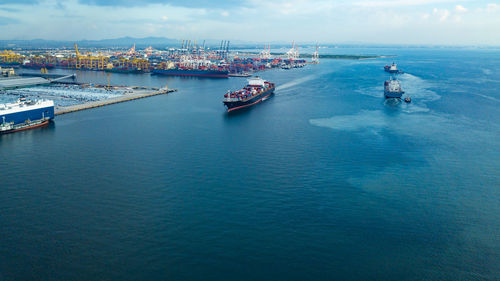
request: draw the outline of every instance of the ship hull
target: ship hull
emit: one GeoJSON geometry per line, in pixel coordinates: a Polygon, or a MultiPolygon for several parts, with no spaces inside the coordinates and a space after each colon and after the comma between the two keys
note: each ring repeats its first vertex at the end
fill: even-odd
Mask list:
{"type": "Polygon", "coordinates": [[[0,135],[13,133],[16,132],[28,130],[38,128],[47,126],[49,124],[50,120],[46,119],[42,120],[39,120],[31,122],[26,123],[24,124],[20,124],[16,125],[13,129],[4,131],[0,131],[0,135]]]}
{"type": "Polygon", "coordinates": [[[0,67],[9,68],[19,68],[20,66],[20,64],[18,63],[0,63],[0,67]]]}
{"type": "Polygon", "coordinates": [[[260,94],[253,97],[252,98],[245,101],[224,101],[224,104],[227,108],[227,112],[231,112],[232,111],[249,107],[261,102],[271,96],[274,92],[274,87],[264,91],[260,94]]]}
{"type": "Polygon", "coordinates": [[[384,94],[385,98],[396,98],[400,99],[402,96],[404,92],[404,91],[397,92],[393,92],[389,91],[385,90],[387,91],[384,91],[384,94]]]}
{"type": "Polygon", "coordinates": [[[44,68],[49,69],[53,69],[56,67],[52,64],[24,64],[26,65],[21,65],[22,68],[35,69],[40,69],[44,68]]]}
{"type": "Polygon", "coordinates": [[[54,118],[54,107],[42,107],[42,108],[27,110],[13,113],[3,114],[0,111],[0,122],[2,122],[5,116],[5,123],[13,122],[15,125],[24,123],[28,120],[40,120],[45,118],[52,119],[54,118]]]}
{"type": "Polygon", "coordinates": [[[118,69],[114,68],[112,69],[106,69],[103,71],[108,72],[114,73],[131,74],[143,74],[147,72],[145,70],[133,69],[118,69]]]}
{"type": "Polygon", "coordinates": [[[159,75],[180,76],[202,77],[219,78],[227,78],[230,76],[229,75],[228,71],[208,70],[183,70],[175,69],[167,70],[155,69],[151,71],[153,72],[151,73],[159,75]]]}

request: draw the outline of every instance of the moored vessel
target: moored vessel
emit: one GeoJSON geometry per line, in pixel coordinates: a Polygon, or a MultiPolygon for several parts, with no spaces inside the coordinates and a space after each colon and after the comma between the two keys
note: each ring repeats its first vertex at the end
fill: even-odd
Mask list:
{"type": "Polygon", "coordinates": [[[393,78],[384,82],[384,94],[385,98],[396,98],[400,99],[402,95],[404,92],[401,87],[401,85],[399,81],[393,78]]]}
{"type": "Polygon", "coordinates": [[[50,69],[54,69],[55,67],[55,65],[54,64],[46,63],[36,63],[28,62],[30,63],[25,63],[20,66],[24,68],[35,69],[43,69],[41,68],[50,69]]]}
{"type": "Polygon", "coordinates": [[[251,75],[251,74],[247,72],[244,72],[240,73],[229,73],[229,76],[232,77],[250,77],[251,75]]]}
{"type": "Polygon", "coordinates": [[[266,99],[271,96],[274,92],[275,84],[264,80],[258,77],[254,77],[249,80],[247,85],[243,89],[236,91],[228,91],[224,96],[223,102],[226,107],[228,112],[239,109],[251,106],[256,104],[266,99]]]}
{"type": "Polygon", "coordinates": [[[189,69],[175,68],[173,69],[155,69],[151,70],[153,74],[165,75],[178,76],[190,76],[201,77],[222,78],[228,78],[230,73],[226,70],[212,69],[189,69]]]}
{"type": "Polygon", "coordinates": [[[142,74],[147,72],[149,70],[138,68],[131,68],[123,67],[120,67],[116,68],[108,68],[104,69],[105,72],[117,73],[132,74],[142,74]]]}
{"type": "Polygon", "coordinates": [[[21,98],[15,103],[0,104],[0,134],[5,134],[39,127],[47,125],[54,117],[54,102],[50,100],[40,100],[36,101],[26,100],[25,98],[21,98]]]}

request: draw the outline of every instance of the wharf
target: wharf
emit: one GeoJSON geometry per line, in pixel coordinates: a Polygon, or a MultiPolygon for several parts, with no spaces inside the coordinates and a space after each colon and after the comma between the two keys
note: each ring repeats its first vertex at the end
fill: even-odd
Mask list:
{"type": "Polygon", "coordinates": [[[25,78],[13,77],[9,77],[11,78],[4,78],[0,79],[0,90],[4,90],[11,89],[27,87],[43,85],[47,85],[51,83],[51,81],[44,78],[39,77],[25,78]]]}
{"type": "Polygon", "coordinates": [[[157,91],[147,90],[136,90],[132,93],[123,95],[123,96],[103,100],[84,103],[70,106],[60,107],[55,107],[55,115],[60,115],[78,111],[94,108],[100,107],[108,105],[130,101],[154,96],[166,94],[177,91],[177,89],[161,89],[157,91]]]}
{"type": "Polygon", "coordinates": [[[56,80],[51,80],[54,81],[58,81],[63,79],[67,79],[71,78],[71,79],[75,80],[77,76],[76,74],[57,74],[37,73],[33,73],[27,72],[25,73],[20,73],[19,76],[34,77],[41,77],[47,79],[58,79],[56,80]]]}
{"type": "Polygon", "coordinates": [[[58,82],[58,81],[71,78],[74,79],[76,78],[76,74],[66,75],[59,75],[39,74],[33,75],[35,74],[26,73],[19,76],[14,76],[6,78],[0,78],[0,90],[14,89],[19,88],[31,87],[36,86],[43,86],[58,82]]]}

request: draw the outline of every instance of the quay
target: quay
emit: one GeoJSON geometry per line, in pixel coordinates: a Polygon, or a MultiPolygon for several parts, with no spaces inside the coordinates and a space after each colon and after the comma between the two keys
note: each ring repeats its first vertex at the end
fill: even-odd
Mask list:
{"type": "Polygon", "coordinates": [[[136,90],[132,93],[126,94],[122,96],[108,99],[104,100],[89,102],[70,106],[60,107],[55,107],[55,115],[60,115],[78,111],[100,107],[118,103],[120,103],[140,99],[154,96],[166,94],[177,91],[177,89],[160,89],[155,91],[153,90],[144,90],[136,90]]]}
{"type": "Polygon", "coordinates": [[[0,78],[0,90],[5,90],[12,89],[29,87],[38,86],[43,86],[48,85],[52,83],[57,83],[63,80],[71,78],[74,79],[76,78],[76,74],[66,75],[59,75],[37,74],[36,76],[28,73],[23,75],[11,77],[4,78],[0,78]]]}

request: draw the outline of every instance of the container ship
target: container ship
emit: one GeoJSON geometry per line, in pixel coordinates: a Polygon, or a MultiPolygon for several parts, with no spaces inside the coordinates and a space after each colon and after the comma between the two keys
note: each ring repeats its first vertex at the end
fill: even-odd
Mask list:
{"type": "Polygon", "coordinates": [[[55,65],[54,64],[46,63],[26,63],[21,65],[21,67],[25,68],[34,69],[43,69],[41,68],[50,69],[54,69],[55,67],[55,65]]]}
{"type": "Polygon", "coordinates": [[[0,67],[13,68],[19,68],[21,64],[18,62],[1,62],[0,65],[0,67]]]}
{"type": "Polygon", "coordinates": [[[181,76],[207,77],[216,78],[228,78],[230,73],[226,70],[212,69],[188,69],[176,68],[174,69],[153,69],[151,72],[154,74],[162,75],[181,76]]]}
{"type": "Polygon", "coordinates": [[[385,98],[396,98],[400,99],[402,95],[404,92],[402,89],[399,81],[395,79],[391,79],[384,82],[384,94],[385,98]]]}
{"type": "Polygon", "coordinates": [[[268,98],[273,94],[275,89],[275,85],[258,77],[254,77],[248,81],[248,84],[242,89],[237,91],[231,92],[230,91],[224,95],[223,103],[227,107],[227,111],[229,112],[254,105],[268,98]]]}
{"type": "Polygon", "coordinates": [[[142,74],[147,72],[147,70],[139,68],[131,68],[123,67],[120,67],[116,68],[107,68],[103,70],[106,72],[118,73],[133,74],[142,74]]]}
{"type": "Polygon", "coordinates": [[[4,134],[40,127],[47,125],[54,117],[54,102],[50,100],[40,100],[36,101],[26,100],[25,98],[21,98],[15,103],[0,104],[0,134],[4,134]]]}

